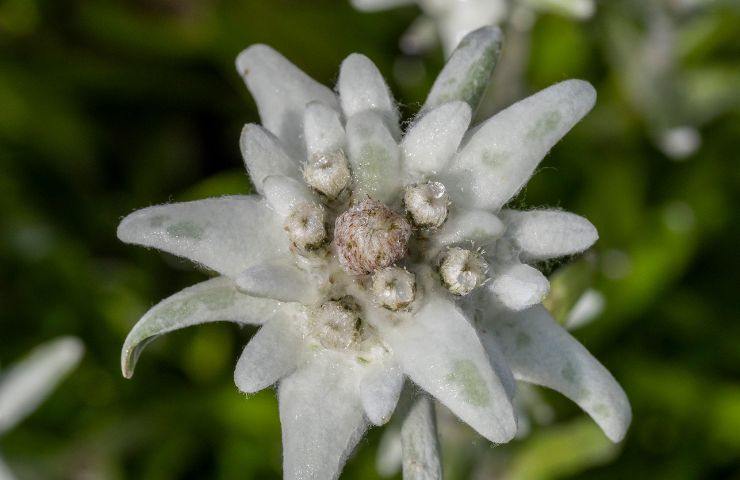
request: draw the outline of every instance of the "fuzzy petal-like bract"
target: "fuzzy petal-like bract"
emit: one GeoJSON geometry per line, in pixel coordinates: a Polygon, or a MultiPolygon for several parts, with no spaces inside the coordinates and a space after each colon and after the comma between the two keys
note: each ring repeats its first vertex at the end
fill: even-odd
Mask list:
{"type": "Polygon", "coordinates": [[[269,46],[259,44],[251,46],[239,54],[236,61],[237,70],[243,78],[257,105],[263,126],[278,137],[291,154],[301,156],[303,151],[303,118],[305,106],[310,102],[317,101],[339,110],[339,105],[336,96],[330,89],[314,80],[276,51],[269,46]]]}
{"type": "Polygon", "coordinates": [[[548,387],[560,392],[575,402],[596,421],[612,441],[617,442],[623,438],[631,420],[631,409],[625,393],[610,373],[576,340],[554,320],[543,306],[538,305],[521,312],[501,312],[491,315],[487,323],[487,334],[493,335],[501,346],[515,376],[519,380],[548,387]]]}
{"type": "Polygon", "coordinates": [[[587,82],[579,80],[568,80],[547,88],[503,110],[474,130],[451,165],[448,180],[450,190],[454,193],[452,198],[469,206],[496,211],[518,192],[530,177],[539,163],[550,149],[594,106],[596,96],[594,88],[587,82]]]}
{"type": "Polygon", "coordinates": [[[235,382],[240,391],[248,394],[257,392],[275,383],[282,378],[294,371],[298,365],[304,349],[303,339],[293,317],[288,309],[282,309],[261,327],[244,349],[237,363],[234,374],[235,382]]]}
{"type": "Polygon", "coordinates": [[[457,100],[467,102],[473,111],[476,110],[487,87],[494,68],[499,58],[503,36],[499,27],[487,26],[469,33],[460,43],[447,62],[435,81],[424,105],[421,111],[426,111],[445,103],[457,100]]]}
{"type": "Polygon", "coordinates": [[[138,358],[144,347],[162,334],[199,324],[220,321],[229,321],[242,324],[261,324],[273,315],[280,307],[280,303],[273,300],[251,297],[238,291],[233,281],[227,277],[217,277],[187,288],[163,300],[148,311],[131,330],[124,343],[121,354],[121,366],[123,374],[126,378],[131,378],[138,358]]]}
{"type": "Polygon", "coordinates": [[[336,480],[348,457],[368,427],[368,422],[358,395],[353,362],[341,353],[328,351],[316,352],[314,358],[279,383],[278,393],[283,442],[283,476],[285,480],[336,480]]]}
{"type": "Polygon", "coordinates": [[[538,261],[578,253],[584,251],[595,243],[598,238],[597,230],[587,219],[572,213],[556,210],[533,210],[527,211],[505,210],[502,215],[507,225],[507,234],[517,245],[524,259],[538,261]]]}
{"type": "Polygon", "coordinates": [[[254,263],[289,255],[289,243],[278,217],[268,208],[263,200],[255,196],[226,196],[188,202],[159,205],[136,211],[123,219],[117,230],[118,238],[124,242],[151,247],[188,259],[224,275],[236,276],[254,263]]]}

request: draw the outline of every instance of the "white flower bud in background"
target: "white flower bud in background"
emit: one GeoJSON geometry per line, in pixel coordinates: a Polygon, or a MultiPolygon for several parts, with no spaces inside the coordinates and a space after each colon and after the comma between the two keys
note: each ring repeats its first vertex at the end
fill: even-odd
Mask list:
{"type": "Polygon", "coordinates": [[[301,250],[307,251],[316,249],[322,246],[328,237],[324,223],[325,219],[325,213],[322,207],[316,205],[311,203],[301,203],[294,206],[285,220],[284,227],[287,232],[290,239],[295,246],[301,250]]]}
{"type": "Polygon", "coordinates": [[[488,264],[479,253],[470,250],[454,247],[446,251],[443,255],[440,265],[440,274],[445,285],[451,293],[458,295],[466,295],[485,281],[488,268],[488,264]]]}
{"type": "Polygon", "coordinates": [[[325,195],[330,198],[336,198],[349,184],[351,177],[347,159],[343,151],[341,149],[326,153],[317,153],[311,156],[304,167],[303,173],[306,183],[315,190],[325,195]]]}
{"type": "Polygon", "coordinates": [[[368,198],[346,211],[335,220],[334,241],[339,262],[347,272],[355,274],[366,274],[374,272],[393,264],[405,256],[407,249],[407,243],[411,234],[411,226],[406,219],[383,204],[375,200],[368,198]]]}
{"type": "Polygon", "coordinates": [[[448,216],[449,196],[444,185],[438,182],[428,182],[428,183],[410,186],[407,187],[404,196],[404,204],[416,227],[429,228],[437,228],[441,226],[448,216]]]}
{"type": "Polygon", "coordinates": [[[328,301],[310,311],[310,316],[312,323],[312,334],[325,348],[337,350],[346,349],[359,339],[359,329],[360,323],[359,308],[350,300],[343,299],[339,301],[328,301]]]}
{"type": "Polygon", "coordinates": [[[406,270],[398,267],[388,267],[375,273],[372,280],[372,292],[377,302],[384,307],[394,311],[407,307],[414,300],[416,287],[415,282],[415,276],[406,270]]]}

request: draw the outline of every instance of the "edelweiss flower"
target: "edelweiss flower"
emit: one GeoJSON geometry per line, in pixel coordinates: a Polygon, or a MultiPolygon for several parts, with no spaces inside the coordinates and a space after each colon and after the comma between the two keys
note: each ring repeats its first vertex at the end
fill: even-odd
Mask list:
{"type": "MultiPolygon", "coordinates": [[[[7,432],[35,410],[59,383],[79,362],[83,354],[84,347],[77,338],[69,337],[62,337],[36,347],[28,356],[0,375],[0,436],[7,432]]],[[[13,480],[14,476],[0,458],[0,480],[13,480]]]]}
{"type": "Polygon", "coordinates": [[[357,10],[370,11],[377,11],[409,4],[417,3],[423,13],[412,25],[404,35],[401,41],[401,48],[410,54],[425,50],[435,44],[437,34],[442,42],[445,52],[451,53],[465,35],[472,31],[487,25],[501,25],[518,9],[519,13],[525,15],[531,11],[553,12],[581,19],[588,18],[594,13],[594,0],[420,0],[350,0],[357,10]]]}
{"type": "Polygon", "coordinates": [[[614,440],[622,437],[630,419],[625,395],[607,371],[538,307],[513,313],[501,305],[522,309],[541,300],[547,280],[521,262],[580,251],[596,240],[594,228],[582,218],[554,211],[504,212],[502,222],[495,214],[522,186],[546,152],[594,103],[594,90],[585,82],[573,80],[558,84],[515,105],[468,132],[471,114],[486,85],[501,44],[499,29],[483,28],[465,38],[438,78],[420,114],[402,137],[395,103],[379,71],[367,57],[353,53],[342,63],[336,93],[308,77],[274,50],[259,44],[240,53],[236,65],[256,101],[264,126],[246,125],[239,143],[257,195],[225,197],[151,207],[128,215],[118,228],[119,239],[184,256],[221,275],[169,297],[145,314],[126,339],[122,354],[123,375],[130,377],[141,348],[157,335],[194,324],[222,320],[263,325],[238,360],[234,380],[241,391],[251,393],[277,383],[284,449],[284,477],[334,479],[370,423],[381,426],[393,413],[406,376],[492,442],[507,442],[516,434],[512,364],[521,379],[550,386],[570,396],[596,418],[614,440]]]}

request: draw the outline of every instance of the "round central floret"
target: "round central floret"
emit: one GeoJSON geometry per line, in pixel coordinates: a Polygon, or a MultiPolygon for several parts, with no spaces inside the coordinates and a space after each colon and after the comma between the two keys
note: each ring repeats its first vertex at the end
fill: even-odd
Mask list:
{"type": "Polygon", "coordinates": [[[447,218],[448,208],[450,201],[444,185],[438,182],[430,182],[423,184],[410,186],[405,189],[404,202],[406,209],[409,213],[415,225],[419,227],[432,229],[440,227],[447,218]]]}
{"type": "Polygon", "coordinates": [[[456,247],[448,249],[443,255],[441,259],[440,272],[443,282],[452,293],[458,295],[462,296],[466,295],[485,281],[488,265],[480,254],[476,252],[456,247]]]}
{"type": "Polygon", "coordinates": [[[324,224],[324,213],[323,209],[315,205],[307,203],[301,203],[294,208],[285,220],[284,228],[287,232],[290,239],[295,246],[302,250],[312,250],[321,246],[326,239],[326,232],[324,224]]]}
{"type": "Polygon", "coordinates": [[[354,302],[346,298],[338,301],[328,301],[310,311],[314,335],[323,346],[328,349],[340,350],[348,348],[359,339],[359,330],[360,320],[358,308],[354,302]]]}
{"type": "Polygon", "coordinates": [[[350,171],[343,151],[339,150],[329,153],[316,154],[311,157],[305,166],[303,173],[306,181],[308,185],[330,198],[335,198],[342,192],[349,183],[351,179],[350,171]]]}
{"type": "Polygon", "coordinates": [[[374,272],[393,264],[405,256],[408,241],[411,234],[411,226],[405,218],[378,201],[368,198],[344,212],[335,221],[334,241],[339,262],[347,272],[354,274],[366,274],[374,272]]]}

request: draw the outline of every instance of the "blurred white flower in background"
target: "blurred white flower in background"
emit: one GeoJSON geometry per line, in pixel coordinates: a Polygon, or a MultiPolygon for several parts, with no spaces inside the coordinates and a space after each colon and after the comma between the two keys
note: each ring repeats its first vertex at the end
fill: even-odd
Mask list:
{"type": "Polygon", "coordinates": [[[608,371],[550,317],[540,303],[550,287],[547,279],[531,263],[584,251],[597,240],[596,230],[584,217],[556,210],[518,211],[502,208],[525,184],[549,149],[593,107],[596,92],[586,81],[564,81],[519,102],[479,125],[468,128],[500,52],[501,32],[489,26],[466,35],[441,72],[421,110],[405,132],[401,131],[397,106],[380,72],[366,56],[352,53],[341,65],[336,93],[305,74],[267,45],[253,45],[238,56],[237,67],[256,101],[263,125],[245,125],[239,145],[257,195],[225,197],[145,208],[126,217],[117,229],[120,240],[179,254],[221,275],[184,290],[154,306],[132,329],[122,350],[122,370],[128,378],[143,347],[160,334],[196,324],[223,320],[263,326],[246,346],[235,370],[235,383],[246,394],[277,384],[284,450],[284,477],[290,479],[337,478],[347,458],[370,425],[384,425],[395,411],[406,377],[425,392],[405,401],[401,439],[406,474],[438,478],[441,474],[431,396],[491,442],[504,443],[516,436],[515,379],[546,386],[567,395],[593,417],[613,442],[622,439],[632,417],[627,397],[608,371]]]}
{"type": "Polygon", "coordinates": [[[431,48],[440,40],[447,55],[451,54],[465,35],[481,27],[503,25],[512,17],[517,18],[520,23],[531,16],[534,12],[551,12],[566,15],[580,20],[592,16],[595,8],[593,0],[351,0],[352,5],[360,11],[378,11],[416,3],[423,13],[412,25],[401,39],[401,47],[408,54],[416,54],[431,48]]]}
{"type": "Polygon", "coordinates": [[[707,8],[714,2],[710,0],[650,0],[626,2],[604,6],[610,12],[604,16],[607,55],[625,98],[642,119],[655,145],[670,159],[679,161],[691,156],[700,148],[702,140],[699,127],[737,105],[740,101],[736,86],[740,80],[740,73],[719,63],[713,64],[704,63],[693,65],[691,56],[712,44],[722,27],[722,16],[707,8]]]}
{"type": "MultiPolygon", "coordinates": [[[[82,357],[84,350],[82,343],[75,337],[61,337],[38,346],[24,358],[6,370],[0,371],[0,437],[37,409],[69,372],[76,367],[82,357]]],[[[0,457],[0,480],[9,480],[15,478],[0,457]]]]}
{"type": "MultiPolygon", "coordinates": [[[[529,57],[531,30],[539,13],[551,13],[578,20],[587,20],[593,16],[596,3],[592,0],[350,0],[358,10],[370,12],[384,10],[398,6],[416,3],[423,12],[402,36],[399,43],[403,52],[408,55],[417,55],[432,49],[440,40],[446,57],[456,48],[462,38],[473,30],[486,26],[500,26],[507,34],[507,47],[491,81],[493,87],[482,99],[477,118],[486,118],[523,96],[527,90],[524,79],[529,57]]],[[[423,71],[423,66],[410,59],[400,59],[397,65],[397,76],[412,73],[419,70],[423,71]]],[[[405,78],[398,78],[398,82],[407,82],[405,78]]],[[[409,81],[419,75],[409,75],[409,81]]]]}

